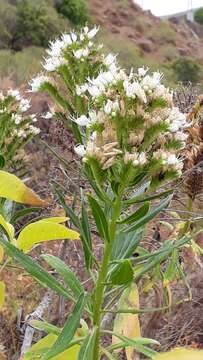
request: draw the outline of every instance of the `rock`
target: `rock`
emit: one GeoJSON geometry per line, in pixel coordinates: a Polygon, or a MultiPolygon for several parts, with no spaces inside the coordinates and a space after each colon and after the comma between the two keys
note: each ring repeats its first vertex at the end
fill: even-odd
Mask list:
{"type": "Polygon", "coordinates": [[[148,52],[149,53],[153,51],[153,45],[151,41],[146,39],[147,40],[141,39],[143,40],[139,40],[137,43],[140,48],[145,52],[148,52]]]}

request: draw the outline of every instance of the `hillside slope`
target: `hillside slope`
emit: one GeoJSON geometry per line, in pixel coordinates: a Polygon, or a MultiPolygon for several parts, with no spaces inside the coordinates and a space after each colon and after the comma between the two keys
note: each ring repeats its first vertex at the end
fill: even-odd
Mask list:
{"type": "Polygon", "coordinates": [[[203,64],[203,49],[202,45],[203,37],[203,27],[197,24],[193,24],[181,19],[162,20],[152,15],[150,11],[143,11],[139,6],[134,4],[132,0],[89,0],[89,8],[93,18],[96,23],[100,24],[103,29],[110,34],[111,38],[118,39],[121,41],[120,45],[126,46],[126,43],[130,43],[138,48],[143,56],[160,63],[168,62],[179,56],[189,56],[193,57],[203,64]]]}

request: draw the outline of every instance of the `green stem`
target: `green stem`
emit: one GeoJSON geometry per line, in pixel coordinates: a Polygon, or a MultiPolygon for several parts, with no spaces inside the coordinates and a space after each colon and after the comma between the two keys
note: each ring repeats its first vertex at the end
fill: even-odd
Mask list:
{"type": "Polygon", "coordinates": [[[111,223],[110,224],[110,230],[109,228],[110,235],[110,242],[106,242],[105,245],[103,258],[99,273],[99,274],[95,291],[94,304],[93,322],[94,326],[97,326],[97,330],[94,347],[94,360],[99,360],[99,346],[101,322],[101,316],[103,300],[104,293],[106,280],[111,253],[115,237],[116,231],[116,222],[120,214],[121,204],[121,196],[118,196],[114,204],[111,223]]]}

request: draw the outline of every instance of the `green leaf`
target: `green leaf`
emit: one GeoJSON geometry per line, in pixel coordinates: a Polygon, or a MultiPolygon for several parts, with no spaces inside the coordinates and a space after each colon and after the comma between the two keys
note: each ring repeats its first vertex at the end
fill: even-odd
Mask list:
{"type": "Polygon", "coordinates": [[[172,194],[174,190],[170,190],[172,189],[156,194],[147,196],[145,194],[145,197],[139,195],[131,198],[123,202],[125,203],[123,204],[130,205],[137,203],[140,203],[152,200],[161,198],[162,197],[166,197],[168,195],[172,194]]]}
{"type": "Polygon", "coordinates": [[[84,254],[85,258],[85,261],[87,269],[90,269],[92,266],[92,257],[93,253],[92,248],[92,243],[90,227],[87,212],[85,206],[84,200],[82,200],[82,204],[81,223],[80,231],[81,233],[81,238],[83,245],[84,254]]]}
{"type": "Polygon", "coordinates": [[[14,230],[13,226],[4,219],[2,215],[0,215],[0,227],[2,227],[6,235],[10,241],[12,241],[14,237],[14,230]]]}
{"type": "Polygon", "coordinates": [[[59,224],[67,218],[62,218],[49,218],[38,221],[30,224],[23,228],[19,235],[17,242],[18,247],[25,252],[28,252],[34,245],[44,241],[68,239],[76,240],[79,239],[79,234],[75,231],[69,229],[63,225],[59,224]]]}
{"type": "Polygon", "coordinates": [[[90,196],[88,196],[88,198],[92,212],[92,213],[94,217],[98,232],[103,239],[109,242],[110,242],[110,238],[109,233],[108,223],[104,213],[102,209],[96,200],[90,196]]]}
{"type": "Polygon", "coordinates": [[[158,214],[168,206],[172,198],[172,196],[170,196],[163,200],[147,214],[130,227],[125,227],[127,228],[123,231],[126,232],[131,232],[136,230],[142,226],[146,224],[150,221],[158,214]]]}
{"type": "Polygon", "coordinates": [[[14,175],[4,171],[0,170],[0,197],[6,198],[17,202],[31,205],[36,206],[44,206],[48,205],[48,203],[41,199],[39,197],[34,191],[29,188],[18,178],[14,175]]]}
{"type": "Polygon", "coordinates": [[[76,299],[78,298],[80,294],[84,294],[84,290],[80,282],[75,275],[64,262],[60,259],[52,255],[42,255],[42,258],[52,267],[56,270],[58,274],[59,274],[63,277],[64,281],[68,286],[76,299]]]}
{"type": "Polygon", "coordinates": [[[69,344],[73,338],[76,331],[79,325],[82,314],[84,309],[85,303],[85,295],[81,294],[73,310],[73,311],[66,322],[62,331],[58,338],[52,347],[43,358],[43,360],[46,360],[50,359],[66,350],[69,344]]]}
{"type": "Polygon", "coordinates": [[[78,228],[80,228],[80,222],[78,217],[74,212],[66,203],[63,195],[61,191],[55,187],[55,191],[58,197],[60,203],[64,210],[66,214],[70,219],[74,225],[78,228]]]}
{"type": "Polygon", "coordinates": [[[121,261],[113,272],[112,272],[109,280],[115,285],[121,285],[126,284],[132,281],[133,279],[133,269],[130,261],[128,260],[124,260],[122,261],[121,261]]]}
{"type": "MultiPolygon", "coordinates": [[[[31,348],[24,356],[22,360],[26,360],[43,359],[43,356],[57,340],[57,336],[54,334],[49,334],[43,338],[36,343],[31,348]]],[[[60,354],[53,357],[52,359],[55,360],[77,360],[78,355],[80,347],[78,344],[73,344],[72,346],[70,342],[70,345],[67,350],[66,350],[60,354]]]]}
{"type": "Polygon", "coordinates": [[[132,233],[132,232],[127,234],[122,231],[118,231],[116,235],[116,238],[114,242],[112,251],[111,256],[111,260],[123,259],[131,257],[142,239],[143,235],[143,229],[141,228],[139,229],[132,233]]]}
{"type": "Polygon", "coordinates": [[[18,221],[26,216],[27,216],[36,212],[38,212],[42,209],[39,207],[34,207],[30,208],[25,208],[15,212],[13,216],[12,217],[10,222],[15,224],[18,221]]]}
{"type": "Polygon", "coordinates": [[[81,346],[78,357],[78,360],[94,360],[94,346],[96,335],[97,327],[94,327],[91,333],[92,334],[88,334],[81,346]]]}
{"type": "Polygon", "coordinates": [[[54,334],[58,336],[61,332],[63,330],[45,321],[33,320],[32,320],[29,322],[30,326],[34,327],[35,329],[43,331],[49,334],[49,333],[54,334]]]}
{"type": "Polygon", "coordinates": [[[149,210],[149,202],[145,202],[141,207],[132,214],[125,218],[119,221],[120,224],[126,223],[129,224],[135,223],[134,222],[139,220],[147,214],[149,210]]]}
{"type": "Polygon", "coordinates": [[[0,243],[3,247],[9,256],[10,256],[20,263],[28,273],[42,284],[46,286],[54,291],[60,295],[62,295],[66,298],[71,298],[70,294],[69,293],[58,281],[35,262],[28,256],[24,254],[18,249],[7,241],[2,238],[0,238],[0,243]]]}

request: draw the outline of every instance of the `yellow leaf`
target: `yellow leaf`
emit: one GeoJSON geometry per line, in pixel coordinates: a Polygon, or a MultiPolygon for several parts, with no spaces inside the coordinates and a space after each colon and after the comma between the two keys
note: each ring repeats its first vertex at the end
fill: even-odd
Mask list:
{"type": "Polygon", "coordinates": [[[5,283],[2,281],[0,281],[0,312],[2,309],[4,304],[5,298],[5,283]]]}
{"type": "MultiPolygon", "coordinates": [[[[28,252],[34,245],[45,241],[56,240],[70,239],[75,240],[79,239],[79,233],[75,231],[69,229],[63,225],[57,223],[56,218],[54,218],[54,222],[49,219],[44,219],[30,224],[25,227],[21,232],[18,238],[17,243],[18,248],[19,248],[25,252],[28,252]]],[[[61,220],[63,218],[59,218],[59,223],[61,220]]]]}
{"type": "Polygon", "coordinates": [[[3,260],[4,254],[4,250],[2,246],[0,244],[0,262],[4,261],[3,260]]]}
{"type": "Polygon", "coordinates": [[[66,222],[69,218],[67,217],[52,217],[48,218],[40,220],[38,221],[45,221],[43,220],[54,222],[59,224],[62,223],[66,222]]]}
{"type": "MultiPolygon", "coordinates": [[[[51,348],[57,339],[57,335],[51,334],[49,334],[42,339],[32,346],[28,353],[26,354],[22,360],[29,360],[33,359],[33,355],[39,351],[44,349],[46,351],[51,348]]],[[[80,347],[79,345],[75,345],[70,348],[62,353],[52,358],[52,360],[77,360],[80,347]]]]}
{"type": "Polygon", "coordinates": [[[154,360],[194,360],[202,360],[203,358],[203,351],[200,350],[186,349],[177,348],[169,352],[156,355],[153,359],[154,360]]]}
{"type": "Polygon", "coordinates": [[[34,206],[44,206],[48,205],[48,203],[40,198],[35,192],[28,187],[18,178],[14,175],[1,170],[0,171],[0,197],[2,197],[21,203],[28,204],[34,206]]]}
{"type": "Polygon", "coordinates": [[[4,219],[2,215],[0,215],[0,224],[5,230],[8,235],[10,240],[12,240],[14,236],[14,227],[4,219]]]}
{"type": "MultiPolygon", "coordinates": [[[[141,337],[139,318],[137,314],[129,314],[123,313],[125,314],[117,314],[117,315],[114,322],[114,332],[125,336],[129,338],[133,339],[137,337],[141,337]]],[[[139,295],[138,290],[136,284],[132,284],[131,287],[127,288],[122,295],[120,299],[118,309],[127,309],[131,308],[135,309],[139,309],[139,295]]],[[[132,360],[133,356],[134,348],[130,347],[128,347],[127,349],[126,347],[126,352],[127,360],[132,360]]],[[[117,337],[113,336],[112,340],[113,344],[119,343],[120,341],[117,337]]]]}

